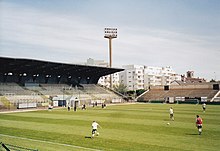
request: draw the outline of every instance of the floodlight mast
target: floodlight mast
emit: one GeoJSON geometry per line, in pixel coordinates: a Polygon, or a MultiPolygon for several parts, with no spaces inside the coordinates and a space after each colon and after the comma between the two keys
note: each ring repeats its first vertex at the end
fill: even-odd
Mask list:
{"type": "MultiPolygon", "coordinates": [[[[111,69],[112,65],[112,39],[117,38],[117,28],[105,28],[104,31],[105,33],[104,38],[108,38],[109,40],[109,66],[111,69]]],[[[110,88],[112,88],[112,75],[110,75],[110,88]]]]}

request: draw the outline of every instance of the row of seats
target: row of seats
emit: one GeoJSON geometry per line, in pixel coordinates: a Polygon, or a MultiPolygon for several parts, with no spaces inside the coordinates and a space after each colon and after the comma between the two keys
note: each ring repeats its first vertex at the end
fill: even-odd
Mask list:
{"type": "Polygon", "coordinates": [[[3,83],[5,84],[0,84],[0,89],[1,95],[6,96],[8,100],[15,101],[22,100],[34,100],[38,99],[40,102],[48,98],[48,96],[66,95],[70,96],[74,96],[78,97],[82,100],[102,99],[106,100],[110,100],[115,99],[120,97],[114,93],[104,88],[94,84],[83,85],[83,88],[72,87],[72,86],[65,84],[41,84],[37,86],[30,86],[30,85],[26,87],[25,86],[21,86],[15,83],[3,83]]]}
{"type": "Polygon", "coordinates": [[[0,83],[0,94],[3,95],[8,95],[12,94],[21,95],[30,95],[34,92],[32,91],[27,89],[23,87],[22,87],[19,85],[15,83],[0,83]]]}

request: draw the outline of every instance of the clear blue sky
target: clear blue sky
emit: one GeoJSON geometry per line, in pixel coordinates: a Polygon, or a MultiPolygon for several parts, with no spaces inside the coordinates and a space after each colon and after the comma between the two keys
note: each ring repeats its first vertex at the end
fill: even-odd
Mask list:
{"type": "Polygon", "coordinates": [[[182,74],[189,70],[195,71],[195,76],[202,77],[209,80],[213,78],[220,80],[220,0],[110,0],[14,0],[0,0],[0,56],[22,58],[29,58],[52,61],[71,63],[85,62],[89,58],[108,61],[108,41],[104,37],[104,27],[118,27],[118,38],[113,40],[113,67],[121,67],[122,65],[133,64],[152,66],[172,66],[177,73],[182,74]]]}

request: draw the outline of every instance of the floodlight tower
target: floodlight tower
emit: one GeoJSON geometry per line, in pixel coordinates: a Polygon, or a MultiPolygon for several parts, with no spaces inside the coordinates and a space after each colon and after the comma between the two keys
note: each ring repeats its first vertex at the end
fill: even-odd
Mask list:
{"type": "MultiPolygon", "coordinates": [[[[113,38],[117,38],[117,28],[105,28],[104,30],[105,36],[104,34],[104,38],[108,38],[109,40],[109,66],[111,69],[112,65],[112,40],[113,38]]],[[[110,88],[112,88],[112,75],[110,75],[110,88]]]]}

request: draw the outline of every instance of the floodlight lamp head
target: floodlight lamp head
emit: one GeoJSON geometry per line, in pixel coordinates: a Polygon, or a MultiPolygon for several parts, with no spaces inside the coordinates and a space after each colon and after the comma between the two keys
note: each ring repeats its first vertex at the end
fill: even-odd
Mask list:
{"type": "Polygon", "coordinates": [[[117,28],[105,28],[104,30],[105,36],[104,34],[104,38],[110,38],[108,39],[117,38],[117,28]]]}

